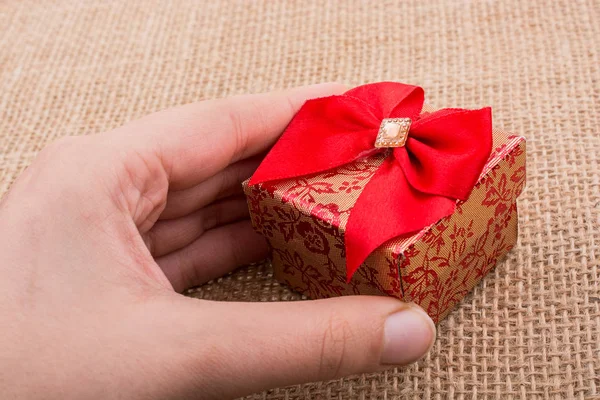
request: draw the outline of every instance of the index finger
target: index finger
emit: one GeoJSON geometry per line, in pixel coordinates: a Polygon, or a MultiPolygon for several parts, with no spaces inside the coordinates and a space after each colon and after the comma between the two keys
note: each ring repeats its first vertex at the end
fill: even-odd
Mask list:
{"type": "Polygon", "coordinates": [[[177,190],[192,187],[218,172],[231,163],[265,151],[275,142],[303,103],[309,99],[342,93],[346,88],[341,84],[327,83],[296,88],[278,92],[250,95],[242,95],[223,99],[202,101],[170,109],[155,113],[117,129],[112,133],[119,135],[120,144],[131,148],[143,157],[158,157],[169,177],[170,187],[177,190]]]}

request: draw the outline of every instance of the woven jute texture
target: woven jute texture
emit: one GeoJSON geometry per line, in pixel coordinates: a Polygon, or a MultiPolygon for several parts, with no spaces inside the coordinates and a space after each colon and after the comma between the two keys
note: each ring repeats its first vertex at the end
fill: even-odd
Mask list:
{"type": "MultiPolygon", "coordinates": [[[[277,389],[250,397],[254,399],[505,398],[594,398],[600,395],[600,4],[597,0],[529,1],[406,0],[402,1],[186,1],[132,0],[124,2],[78,0],[33,2],[0,1],[0,194],[5,193],[18,175],[46,144],[67,133],[80,135],[107,130],[146,113],[195,100],[276,89],[323,81],[338,81],[352,85],[391,79],[423,86],[433,106],[493,107],[495,125],[528,138],[528,185],[520,201],[520,238],[518,246],[439,326],[437,344],[425,359],[411,367],[327,382],[277,389]]],[[[301,298],[273,280],[269,266],[265,263],[245,268],[191,292],[195,297],[225,300],[276,301],[301,298]]]]}

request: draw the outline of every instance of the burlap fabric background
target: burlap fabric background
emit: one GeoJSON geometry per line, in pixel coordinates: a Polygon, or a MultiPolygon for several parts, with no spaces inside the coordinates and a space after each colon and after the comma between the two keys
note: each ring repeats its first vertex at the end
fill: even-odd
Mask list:
{"type": "MultiPolygon", "coordinates": [[[[257,399],[496,398],[586,398],[600,394],[600,4],[596,0],[537,1],[343,1],[252,2],[236,1],[75,1],[0,1],[0,195],[46,144],[63,135],[103,131],[150,112],[178,104],[240,93],[263,91],[322,81],[339,81],[353,85],[370,81],[397,80],[425,86],[429,102],[436,106],[493,106],[496,125],[528,137],[528,186],[520,202],[520,244],[439,327],[437,343],[427,358],[410,368],[276,390],[253,396],[257,399]]],[[[268,301],[300,298],[274,282],[268,265],[251,266],[190,293],[195,296],[210,299],[268,301]]]]}

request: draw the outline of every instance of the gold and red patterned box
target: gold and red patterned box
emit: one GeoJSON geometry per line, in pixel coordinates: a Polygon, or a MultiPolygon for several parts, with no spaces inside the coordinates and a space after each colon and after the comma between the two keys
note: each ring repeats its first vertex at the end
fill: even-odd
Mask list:
{"type": "Polygon", "coordinates": [[[417,303],[437,322],[444,318],[451,310],[496,264],[517,243],[517,198],[525,186],[525,143],[524,138],[493,129],[490,154],[467,200],[457,200],[454,212],[420,231],[389,240],[372,252],[349,280],[347,275],[344,238],[350,213],[363,190],[383,162],[385,155],[381,153],[360,158],[353,162],[319,173],[277,181],[269,184],[244,185],[254,228],[266,238],[272,250],[272,261],[275,277],[295,290],[313,299],[346,295],[387,295],[417,303]]]}

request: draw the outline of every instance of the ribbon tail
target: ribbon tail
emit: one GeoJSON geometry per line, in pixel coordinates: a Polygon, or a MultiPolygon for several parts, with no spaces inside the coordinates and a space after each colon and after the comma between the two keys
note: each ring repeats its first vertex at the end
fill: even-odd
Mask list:
{"type": "Polygon", "coordinates": [[[345,236],[347,283],[371,253],[390,239],[417,232],[426,227],[453,213],[456,205],[455,200],[442,196],[433,195],[417,191],[409,183],[399,163],[393,157],[388,157],[381,166],[366,186],[351,211],[346,228],[345,236]]]}

